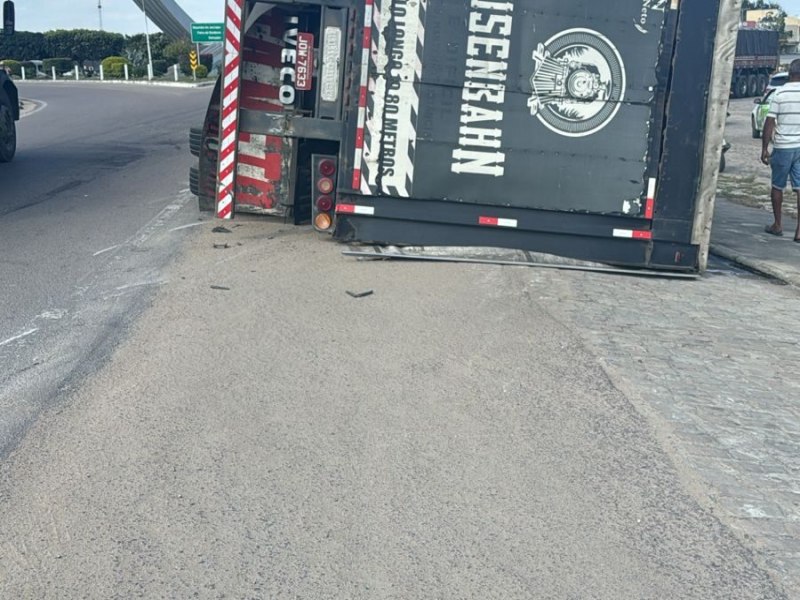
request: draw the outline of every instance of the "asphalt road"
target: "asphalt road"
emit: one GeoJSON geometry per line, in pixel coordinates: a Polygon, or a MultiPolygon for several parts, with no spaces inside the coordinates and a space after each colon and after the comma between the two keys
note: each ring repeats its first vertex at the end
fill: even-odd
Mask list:
{"type": "MultiPolygon", "coordinates": [[[[775,434],[776,425],[796,433],[795,378],[780,379],[770,368],[792,293],[752,278],[713,275],[692,283],[486,266],[344,260],[340,246],[309,230],[262,219],[238,219],[229,234],[213,233],[211,224],[170,231],[197,219],[193,206],[184,209],[182,133],[169,135],[164,121],[153,125],[146,155],[99,178],[97,192],[63,196],[72,208],[115,190],[129,200],[105,214],[129,211],[140,220],[111,236],[95,218],[81,234],[59,227],[70,214],[40,215],[61,237],[85,248],[76,259],[104,261],[65,277],[57,262],[29,286],[69,290],[66,309],[55,301],[34,306],[13,332],[39,329],[0,348],[15,357],[48,356],[9,379],[21,387],[64,365],[57,394],[0,466],[0,598],[417,598],[787,599],[789,567],[772,564],[770,529],[790,549],[793,514],[771,519],[748,485],[795,502],[791,472],[778,492],[754,477],[767,462],[715,464],[715,456],[727,457],[737,431],[747,429],[750,455],[773,442],[796,462],[796,446],[775,434]],[[174,196],[141,192],[168,170],[174,196]],[[138,178],[119,184],[127,169],[150,165],[138,178]],[[746,509],[753,520],[740,529],[732,510],[746,509]],[[188,231],[193,231],[179,260],[166,265],[188,231]],[[783,409],[744,411],[760,402],[783,409]],[[728,357],[711,373],[708,367],[719,355],[728,357]],[[358,300],[345,291],[374,290],[358,300]]],[[[13,399],[37,400],[29,389],[18,397],[4,388],[4,415],[18,408],[13,399]]],[[[48,199],[2,216],[22,225],[26,211],[50,205],[48,199]]]]}
{"type": "MultiPolygon", "coordinates": [[[[615,386],[573,322],[564,322],[560,304],[576,306],[574,282],[596,288],[610,276],[545,272],[489,266],[354,261],[340,256],[342,247],[309,230],[264,220],[238,219],[229,234],[214,234],[209,223],[199,229],[150,308],[104,369],[73,394],[63,410],[44,414],[0,472],[0,597],[40,598],[467,599],[784,599],[750,550],[692,495],[691,481],[675,464],[641,404],[615,386]],[[345,292],[369,290],[373,295],[355,300],[345,292]]],[[[683,297],[708,291],[700,282],[647,283],[645,293],[668,289],[683,297]]],[[[637,323],[636,304],[615,298],[616,312],[637,323]]],[[[615,278],[616,287],[633,293],[636,280],[615,278]]],[[[637,372],[642,360],[627,359],[637,372]]]]}
{"type": "Polygon", "coordinates": [[[198,218],[188,192],[188,128],[201,120],[211,88],[189,89],[134,86],[36,82],[20,85],[20,95],[43,103],[41,109],[18,123],[18,153],[14,162],[0,165],[0,404],[0,457],[4,456],[42,409],[53,405],[84,375],[94,372],[122,336],[128,323],[142,310],[160,277],[161,270],[180,247],[185,231],[168,231],[198,218]]]}

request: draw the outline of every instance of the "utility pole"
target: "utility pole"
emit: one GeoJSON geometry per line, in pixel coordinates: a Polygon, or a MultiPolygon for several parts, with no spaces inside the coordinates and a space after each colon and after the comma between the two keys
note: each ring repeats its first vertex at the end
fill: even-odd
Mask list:
{"type": "Polygon", "coordinates": [[[103,27],[102,6],[102,0],[98,0],[98,7],[97,5],[99,16],[99,30],[103,32],[103,27]]]}
{"type": "Polygon", "coordinates": [[[142,0],[142,8],[145,18],[145,29],[146,41],[148,56],[148,80],[153,80],[153,67],[151,47],[149,33],[149,29],[148,20],[146,12],[146,0],[142,0]]]}

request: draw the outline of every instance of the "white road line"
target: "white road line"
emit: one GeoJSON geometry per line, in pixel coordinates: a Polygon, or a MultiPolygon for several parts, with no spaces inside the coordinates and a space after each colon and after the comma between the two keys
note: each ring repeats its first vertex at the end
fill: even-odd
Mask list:
{"type": "Polygon", "coordinates": [[[95,256],[95,257],[107,252],[114,250],[120,247],[121,245],[122,244],[118,244],[113,246],[112,246],[96,252],[92,255],[95,256]]]}
{"type": "Polygon", "coordinates": [[[176,227],[169,230],[169,232],[173,232],[189,228],[204,225],[208,222],[203,222],[193,223],[176,227]]]}
{"type": "Polygon", "coordinates": [[[23,333],[0,342],[0,347],[7,345],[15,341],[31,335],[39,331],[39,328],[33,328],[23,333]]]}

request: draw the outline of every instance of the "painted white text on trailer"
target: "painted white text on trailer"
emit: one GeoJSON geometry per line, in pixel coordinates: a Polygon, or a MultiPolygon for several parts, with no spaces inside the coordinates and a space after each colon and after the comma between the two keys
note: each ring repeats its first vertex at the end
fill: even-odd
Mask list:
{"type": "Polygon", "coordinates": [[[458,146],[452,153],[451,171],[458,174],[469,174],[499,177],[504,175],[505,154],[499,151],[502,145],[502,130],[499,125],[503,118],[502,106],[505,99],[505,91],[512,24],[513,3],[490,0],[472,0],[467,43],[467,54],[465,80],[462,98],[458,146]]]}

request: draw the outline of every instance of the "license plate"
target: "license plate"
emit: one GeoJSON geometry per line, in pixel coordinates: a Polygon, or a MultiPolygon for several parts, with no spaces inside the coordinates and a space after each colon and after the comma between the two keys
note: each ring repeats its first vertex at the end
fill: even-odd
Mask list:
{"type": "Polygon", "coordinates": [[[321,84],[320,93],[321,99],[326,102],[336,102],[339,94],[340,62],[342,43],[342,31],[339,27],[329,26],[324,28],[324,41],[322,57],[321,84]]]}
{"type": "Polygon", "coordinates": [[[298,33],[296,63],[296,79],[295,86],[297,90],[307,91],[311,89],[312,83],[314,36],[310,33],[298,33]]]}

